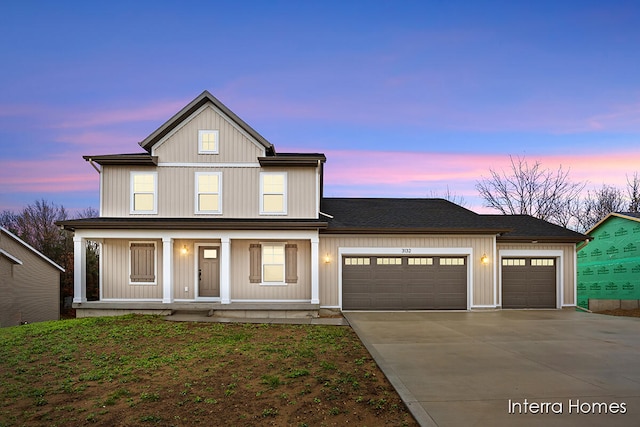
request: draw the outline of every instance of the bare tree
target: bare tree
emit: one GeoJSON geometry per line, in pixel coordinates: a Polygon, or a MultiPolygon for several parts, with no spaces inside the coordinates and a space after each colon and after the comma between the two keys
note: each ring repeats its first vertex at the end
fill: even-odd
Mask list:
{"type": "Polygon", "coordinates": [[[622,190],[613,186],[603,184],[600,189],[592,191],[588,191],[586,197],[582,202],[578,223],[580,231],[584,231],[588,230],[612,212],[619,212],[625,210],[627,203],[624,197],[622,190]]]}
{"type": "Polygon", "coordinates": [[[564,170],[561,165],[557,170],[543,168],[540,162],[529,164],[527,160],[521,157],[514,158],[510,156],[510,170],[506,172],[490,169],[491,177],[482,179],[476,183],[476,187],[485,202],[485,206],[497,210],[503,214],[525,214],[556,223],[570,223],[565,218],[567,205],[571,200],[577,199],[585,184],[571,182],[569,178],[569,170],[564,170]]]}
{"type": "Polygon", "coordinates": [[[640,212],[640,175],[636,171],[631,178],[627,175],[627,195],[629,200],[628,211],[631,212],[640,212]]]}
{"type": "Polygon", "coordinates": [[[459,196],[451,191],[447,184],[446,191],[442,194],[438,194],[437,192],[431,191],[430,197],[435,198],[442,198],[451,202],[459,205],[465,207],[467,203],[463,196],[459,196]]]}

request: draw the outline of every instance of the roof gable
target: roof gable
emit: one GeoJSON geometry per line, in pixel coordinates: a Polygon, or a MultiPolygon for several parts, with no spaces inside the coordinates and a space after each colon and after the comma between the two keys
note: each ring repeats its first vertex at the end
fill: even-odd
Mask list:
{"type": "Polygon", "coordinates": [[[275,150],[274,146],[234,113],[220,101],[207,91],[205,90],[197,97],[146,138],[138,144],[150,154],[154,146],[196,112],[208,104],[212,105],[229,118],[232,122],[249,135],[264,148],[267,155],[271,155],[275,154],[275,150]]]}
{"type": "MultiPolygon", "coordinates": [[[[65,269],[28,244],[5,228],[0,225],[0,232],[5,234],[12,239],[48,263],[62,272],[66,271],[65,269]]],[[[22,264],[22,262],[11,255],[12,261],[13,262],[18,264],[22,264]]],[[[6,255],[10,255],[3,251],[6,255]]]]}
{"type": "Polygon", "coordinates": [[[640,212],[612,212],[605,217],[587,231],[587,234],[591,234],[595,230],[611,218],[613,217],[617,217],[625,219],[632,221],[640,222],[640,212]]]}

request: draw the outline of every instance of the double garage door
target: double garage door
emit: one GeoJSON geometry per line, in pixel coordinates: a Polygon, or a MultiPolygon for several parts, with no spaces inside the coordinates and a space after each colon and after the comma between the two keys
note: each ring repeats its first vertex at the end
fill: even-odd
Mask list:
{"type": "Polygon", "coordinates": [[[557,308],[556,291],[557,285],[556,260],[552,258],[532,258],[521,257],[517,258],[502,258],[502,308],[557,308]]]}
{"type": "Polygon", "coordinates": [[[342,308],[346,310],[410,310],[433,309],[467,309],[467,258],[458,256],[345,256],[342,260],[342,308]]]}

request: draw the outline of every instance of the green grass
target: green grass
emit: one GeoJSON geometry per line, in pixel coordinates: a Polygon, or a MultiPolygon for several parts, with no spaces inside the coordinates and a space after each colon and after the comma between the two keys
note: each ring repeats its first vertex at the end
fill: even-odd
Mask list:
{"type": "Polygon", "coordinates": [[[221,425],[261,425],[267,420],[274,420],[275,424],[320,425],[327,416],[338,422],[356,414],[359,425],[382,420],[391,425],[413,425],[413,420],[351,329],[346,327],[299,325],[274,325],[167,322],[158,317],[129,315],[120,317],[76,319],[32,324],[0,329],[0,427],[19,426],[68,426],[94,424],[105,425],[192,425],[219,418],[221,425]],[[303,411],[313,404],[314,411],[303,411]]]}

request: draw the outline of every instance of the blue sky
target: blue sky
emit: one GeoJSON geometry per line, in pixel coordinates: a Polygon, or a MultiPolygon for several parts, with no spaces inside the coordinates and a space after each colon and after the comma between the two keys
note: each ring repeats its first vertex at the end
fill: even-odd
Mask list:
{"type": "Polygon", "coordinates": [[[640,4],[633,1],[468,1],[243,1],[186,1],[177,2],[117,1],[28,1],[3,4],[0,22],[0,209],[17,210],[41,197],[72,210],[98,206],[98,175],[80,156],[141,151],[137,143],[205,89],[212,93],[277,147],[278,151],[324,152],[328,158],[325,174],[325,195],[334,196],[430,197],[450,191],[464,198],[468,207],[482,211],[474,184],[490,170],[508,168],[509,155],[522,156],[554,169],[562,164],[574,181],[588,181],[592,187],[605,183],[623,187],[627,176],[640,169],[640,4]]]}

